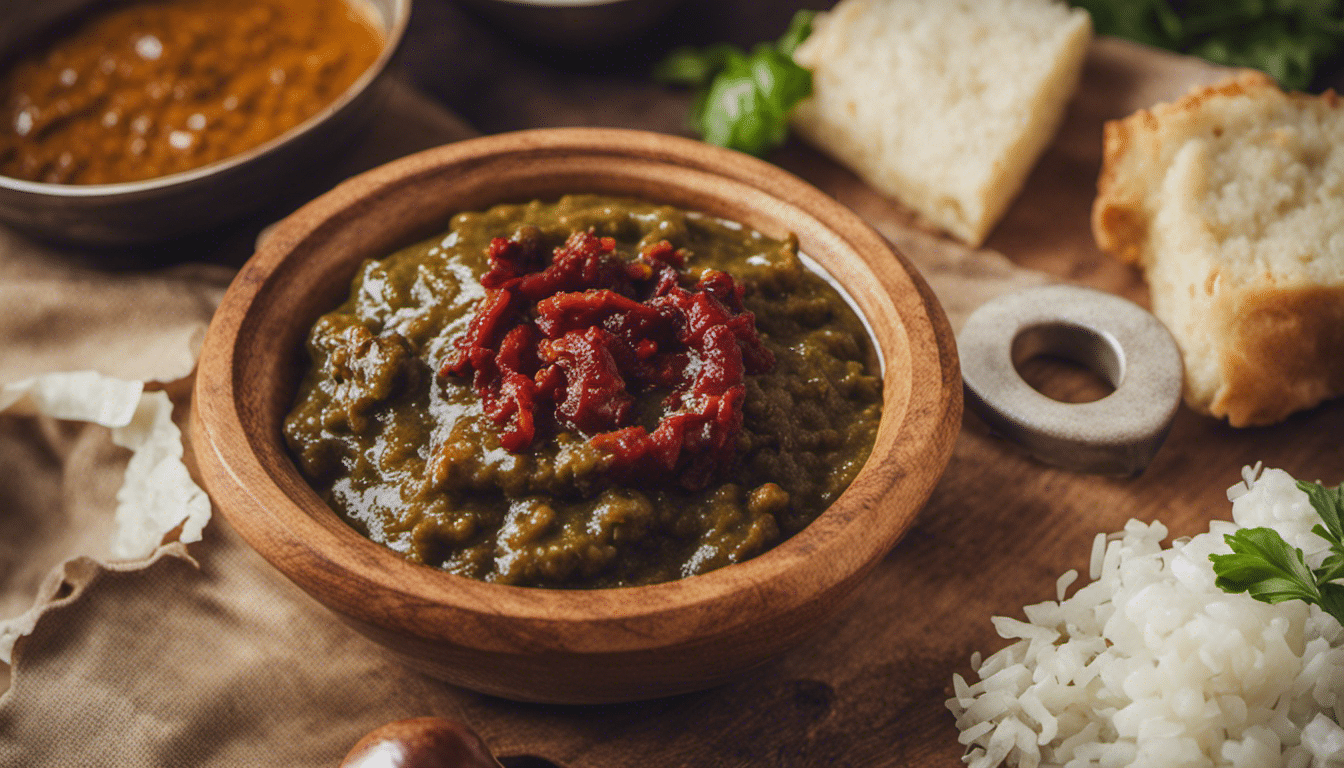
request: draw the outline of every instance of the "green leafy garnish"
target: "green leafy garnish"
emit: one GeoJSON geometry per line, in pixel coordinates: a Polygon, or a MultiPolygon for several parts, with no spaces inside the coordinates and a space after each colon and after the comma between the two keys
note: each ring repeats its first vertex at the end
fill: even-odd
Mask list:
{"type": "Polygon", "coordinates": [[[1300,90],[1308,88],[1318,66],[1344,47],[1344,4],[1339,0],[1073,0],[1073,4],[1089,11],[1097,33],[1114,35],[1175,51],[1195,55],[1220,64],[1257,68],[1272,75],[1286,88],[1300,90]]]}
{"type": "Polygon", "coordinates": [[[1331,489],[1311,482],[1297,481],[1298,487],[1307,493],[1313,508],[1323,520],[1311,529],[1330,544],[1330,553],[1317,569],[1307,567],[1302,550],[1289,545],[1278,532],[1270,528],[1245,528],[1224,537],[1233,554],[1210,554],[1218,588],[1231,593],[1246,592],[1256,599],[1268,603],[1298,600],[1317,605],[1344,625],[1344,586],[1335,582],[1344,576],[1344,485],[1331,489]]]}
{"type": "Polygon", "coordinates": [[[654,76],[659,82],[696,88],[696,95],[691,109],[690,124],[708,142],[760,156],[781,145],[787,137],[788,115],[793,106],[811,93],[812,84],[811,73],[794,62],[792,56],[795,49],[810,33],[815,11],[796,12],[788,29],[777,42],[757,44],[749,54],[729,44],[717,44],[700,49],[682,48],[675,50],[655,68],[654,76]]]}

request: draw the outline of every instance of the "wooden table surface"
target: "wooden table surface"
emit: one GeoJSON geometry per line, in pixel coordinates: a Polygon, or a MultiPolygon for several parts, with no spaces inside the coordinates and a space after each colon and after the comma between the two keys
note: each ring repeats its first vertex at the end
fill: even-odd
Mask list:
{"type": "MultiPolygon", "coordinates": [[[[483,697],[472,698],[465,714],[510,766],[545,765],[530,755],[564,766],[956,766],[961,754],[951,716],[944,706],[953,672],[969,673],[969,654],[1001,647],[988,619],[997,614],[1020,616],[1022,605],[1053,598],[1055,578],[1072,567],[1085,573],[1093,535],[1121,529],[1128,518],[1164,521],[1175,536],[1200,533],[1210,519],[1230,517],[1225,490],[1237,480],[1242,466],[1262,461],[1299,477],[1337,483],[1344,479],[1344,402],[1336,401],[1274,427],[1239,430],[1182,409],[1164,447],[1143,475],[1124,479],[1082,475],[1046,467],[992,436],[968,415],[951,464],[916,525],[835,620],[798,650],[728,685],[703,693],[631,705],[573,708],[521,705],[483,697]]],[[[688,95],[651,84],[647,67],[675,43],[723,40],[746,44],[778,35],[800,2],[688,2],[646,39],[613,51],[567,56],[520,45],[444,0],[419,0],[398,68],[422,89],[486,133],[551,125],[611,125],[682,133],[688,95]]],[[[1100,45],[1092,56],[1061,133],[986,246],[1022,266],[1146,302],[1141,274],[1100,254],[1092,244],[1087,219],[1100,163],[1100,123],[1184,90],[1185,84],[1218,74],[1204,64],[1120,46],[1100,45]]],[[[908,214],[805,145],[793,143],[770,158],[848,204],[898,242],[912,225],[908,214]]]]}

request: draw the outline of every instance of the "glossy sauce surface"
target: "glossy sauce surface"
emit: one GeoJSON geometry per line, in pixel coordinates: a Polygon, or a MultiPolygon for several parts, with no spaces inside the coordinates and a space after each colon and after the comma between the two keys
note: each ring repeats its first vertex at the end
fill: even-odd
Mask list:
{"type": "MultiPolygon", "coordinates": [[[[312,365],[284,429],[288,443],[312,484],[357,530],[416,561],[473,578],[526,586],[601,587],[644,584],[695,575],[758,555],[806,526],[847,488],[871,452],[880,416],[881,388],[872,343],[859,319],[833,287],[804,267],[793,240],[775,241],[730,222],[655,204],[591,196],[569,196],[556,203],[506,205],[453,217],[450,232],[362,266],[346,303],[318,320],[307,343],[312,365]],[[537,437],[522,451],[509,450],[470,378],[439,372],[457,354],[488,292],[479,281],[490,269],[487,253],[496,237],[539,237],[554,250],[578,232],[613,239],[616,254],[629,265],[665,240],[685,257],[675,278],[690,290],[711,270],[722,270],[744,287],[742,303],[775,361],[768,371],[745,375],[741,431],[709,482],[685,483],[685,475],[633,477],[618,470],[618,451],[560,418],[537,423],[537,437]]],[[[692,398],[670,404],[666,387],[634,388],[628,426],[648,429],[695,406],[692,398]]],[[[691,354],[684,375],[693,379],[701,362],[691,354]]],[[[677,470],[694,467],[687,455],[677,470]]]]}
{"type": "Polygon", "coordinates": [[[377,58],[385,42],[364,8],[339,0],[134,0],[122,3],[99,3],[6,67],[0,81],[0,174],[26,180],[67,184],[97,184],[143,180],[188,170],[235,155],[286,132],[337,99],[377,58]]]}

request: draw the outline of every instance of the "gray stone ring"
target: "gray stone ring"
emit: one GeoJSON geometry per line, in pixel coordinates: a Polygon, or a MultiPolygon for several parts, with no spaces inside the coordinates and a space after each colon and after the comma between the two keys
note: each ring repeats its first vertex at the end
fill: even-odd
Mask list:
{"type": "Polygon", "coordinates": [[[1141,472],[1153,458],[1169,430],[1181,397],[1183,369],[1180,353],[1169,331],[1152,315],[1134,303],[1111,294],[1075,286],[1057,285],[1029,289],[995,298],[973,312],[957,337],[967,405],[996,431],[1022,445],[1042,461],[1077,471],[1130,476],[1141,472]],[[1042,354],[1060,356],[1087,367],[1108,380],[1115,390],[1098,401],[1074,404],[1057,401],[1037,391],[1019,375],[1017,364],[1042,354]]]}

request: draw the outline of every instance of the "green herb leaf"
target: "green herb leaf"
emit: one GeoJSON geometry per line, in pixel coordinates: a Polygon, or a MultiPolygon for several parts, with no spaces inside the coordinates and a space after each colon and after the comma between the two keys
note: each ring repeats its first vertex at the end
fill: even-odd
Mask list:
{"type": "Polygon", "coordinates": [[[782,144],[787,137],[789,112],[795,104],[811,93],[811,73],[794,62],[791,57],[798,44],[810,34],[813,11],[799,11],[780,40],[774,44],[759,43],[749,54],[729,45],[719,44],[699,50],[684,48],[675,50],[655,68],[654,77],[660,82],[697,88],[689,122],[708,142],[761,156],[782,144]]]}
{"type": "Polygon", "coordinates": [[[1344,484],[1332,489],[1299,480],[1297,486],[1307,494],[1311,504],[1324,523],[1313,527],[1312,531],[1330,543],[1331,553],[1315,571],[1308,568],[1301,550],[1291,546],[1272,528],[1244,528],[1224,537],[1233,554],[1210,554],[1218,588],[1231,593],[1245,592],[1261,602],[1276,603],[1294,599],[1317,605],[1344,625],[1344,585],[1335,582],[1344,576],[1344,484]]]}
{"type": "Polygon", "coordinates": [[[1259,527],[1242,529],[1224,538],[1234,553],[1226,555],[1210,554],[1216,576],[1216,585],[1225,591],[1233,593],[1248,592],[1253,597],[1264,602],[1275,603],[1296,599],[1315,604],[1320,604],[1320,593],[1313,575],[1306,565],[1301,550],[1289,546],[1276,530],[1259,527]]]}
{"type": "Polygon", "coordinates": [[[1328,534],[1320,534],[1335,547],[1341,547],[1344,552],[1344,484],[1332,489],[1307,481],[1297,481],[1296,486],[1306,493],[1313,508],[1325,524],[1328,534]]]}
{"type": "Polygon", "coordinates": [[[730,54],[739,53],[737,48],[728,44],[717,44],[701,49],[683,47],[675,49],[654,68],[653,77],[658,82],[671,85],[680,85],[698,88],[706,87],[717,73],[722,70],[730,54]]]}
{"type": "Polygon", "coordinates": [[[1308,87],[1317,67],[1344,47],[1344,8],[1339,0],[1074,0],[1074,4],[1089,10],[1097,33],[1115,35],[1148,44],[1198,56],[1220,64],[1258,68],[1275,77],[1284,88],[1300,90],[1308,87]]]}
{"type": "MultiPolygon", "coordinates": [[[[1327,557],[1320,567],[1314,570],[1313,574],[1316,582],[1322,584],[1344,578],[1344,556],[1336,552],[1327,557]]],[[[1313,529],[1319,535],[1320,531],[1313,529]]]]}
{"type": "Polygon", "coordinates": [[[1344,524],[1340,521],[1344,514],[1344,484],[1334,489],[1330,489],[1315,483],[1304,481],[1297,481],[1297,487],[1306,493],[1314,509],[1324,522],[1313,527],[1313,532],[1330,543],[1331,553],[1314,572],[1316,580],[1320,584],[1344,578],[1344,524]]]}
{"type": "Polygon", "coordinates": [[[1325,612],[1344,623],[1344,603],[1344,585],[1330,583],[1322,585],[1322,599],[1321,606],[1325,612]]]}
{"type": "Polygon", "coordinates": [[[1113,35],[1162,48],[1175,49],[1182,37],[1182,21],[1164,0],[1075,0],[1073,4],[1088,11],[1092,17],[1094,27],[1098,33],[1113,35]]]}
{"type": "Polygon", "coordinates": [[[811,34],[813,22],[817,11],[805,10],[798,10],[792,18],[786,31],[776,43],[776,47],[783,55],[791,57],[801,43],[811,34]]]}

